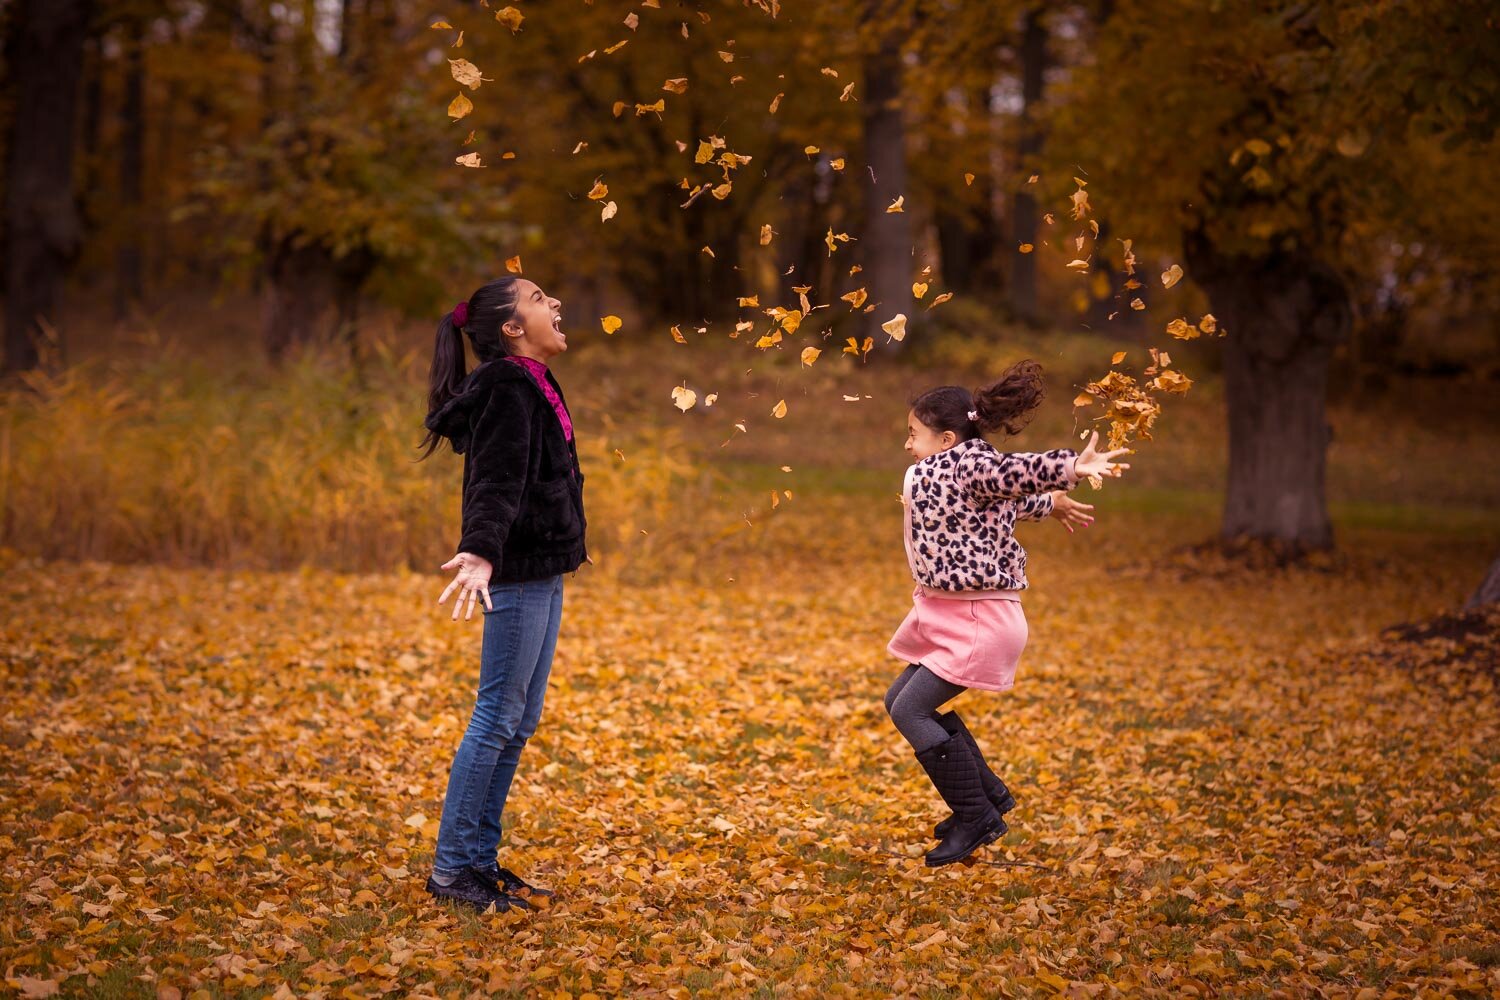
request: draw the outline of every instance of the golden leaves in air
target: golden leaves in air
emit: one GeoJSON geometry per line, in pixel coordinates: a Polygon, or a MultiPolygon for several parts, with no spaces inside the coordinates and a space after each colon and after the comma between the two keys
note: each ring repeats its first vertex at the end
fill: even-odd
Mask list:
{"type": "Polygon", "coordinates": [[[464,94],[460,93],[450,103],[447,110],[449,117],[456,121],[465,117],[473,111],[474,105],[464,94]]]}
{"type": "Polygon", "coordinates": [[[611,199],[601,208],[601,221],[608,221],[616,216],[618,209],[617,203],[611,199]]]}
{"type": "Polygon", "coordinates": [[[483,82],[490,78],[484,78],[476,65],[465,59],[449,59],[451,75],[461,85],[477,91],[483,82]]]}
{"type": "Polygon", "coordinates": [[[586,196],[591,200],[603,200],[608,196],[609,190],[608,186],[603,183],[602,179],[596,179],[593,186],[586,196]]]}
{"type": "Polygon", "coordinates": [[[864,304],[868,296],[867,289],[863,286],[841,296],[841,300],[849,302],[852,311],[860,309],[864,304]]]}
{"type": "Polygon", "coordinates": [[[882,323],[881,328],[896,342],[903,341],[906,335],[907,316],[902,313],[898,313],[890,320],[882,323]]]}
{"type": "Polygon", "coordinates": [[[819,348],[808,346],[803,349],[800,355],[800,361],[803,366],[810,366],[815,362],[822,352],[819,348]]]}
{"type": "Polygon", "coordinates": [[[920,301],[924,297],[929,289],[928,283],[918,281],[913,283],[911,287],[913,297],[920,301]]]}
{"type": "Polygon", "coordinates": [[[475,152],[463,154],[455,158],[455,164],[470,168],[480,168],[484,166],[479,153],[475,152]]]}
{"type": "Polygon", "coordinates": [[[946,302],[953,298],[954,292],[945,292],[935,297],[931,303],[926,307],[929,311],[946,302]]]}
{"type": "Polygon", "coordinates": [[[605,334],[612,335],[622,328],[622,321],[620,317],[613,315],[608,315],[601,318],[601,326],[605,334]]]}
{"type": "Polygon", "coordinates": [[[904,213],[904,195],[897,197],[885,210],[887,214],[904,213]]]}
{"type": "Polygon", "coordinates": [[[674,405],[684,413],[697,404],[697,393],[683,385],[679,385],[673,389],[671,395],[674,405]]]}
{"type": "Polygon", "coordinates": [[[781,399],[773,408],[771,412],[772,416],[778,419],[784,418],[787,413],[787,407],[785,399],[781,399]]]}
{"type": "Polygon", "coordinates": [[[1164,288],[1169,289],[1176,285],[1183,278],[1184,274],[1183,270],[1179,265],[1174,263],[1165,271],[1161,274],[1161,282],[1164,288]]]}
{"type": "Polygon", "coordinates": [[[686,93],[688,86],[688,78],[683,78],[666,79],[662,89],[678,95],[686,93]]]}
{"type": "Polygon", "coordinates": [[[519,275],[523,273],[522,264],[522,259],[520,255],[516,255],[506,259],[504,263],[506,270],[510,273],[519,275]]]}
{"type": "Polygon", "coordinates": [[[513,34],[519,31],[525,18],[521,11],[513,6],[507,6],[497,11],[494,19],[508,28],[513,34]]]}

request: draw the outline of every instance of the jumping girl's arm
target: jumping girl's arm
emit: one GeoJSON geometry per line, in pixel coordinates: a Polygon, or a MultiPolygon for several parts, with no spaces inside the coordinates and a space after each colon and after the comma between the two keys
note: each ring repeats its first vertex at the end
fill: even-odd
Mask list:
{"type": "Polygon", "coordinates": [[[982,508],[1003,500],[1019,500],[1056,490],[1069,490],[1078,482],[1072,468],[1079,454],[1069,449],[1059,449],[1043,453],[1001,453],[985,449],[972,451],[961,460],[955,472],[961,490],[972,505],[982,508]]]}
{"type": "Polygon", "coordinates": [[[1017,502],[1017,520],[1042,520],[1051,514],[1056,497],[1063,495],[1058,490],[1027,496],[1017,502]]]}
{"type": "Polygon", "coordinates": [[[441,606],[456,588],[460,593],[453,610],[453,620],[458,620],[460,609],[467,605],[465,619],[471,618],[477,596],[487,610],[491,608],[488,586],[492,574],[500,564],[507,535],[519,512],[528,468],[531,414],[522,397],[498,387],[489,397],[473,424],[472,479],[462,501],[462,534],[457,554],[440,568],[459,572],[438,599],[441,606]]]}

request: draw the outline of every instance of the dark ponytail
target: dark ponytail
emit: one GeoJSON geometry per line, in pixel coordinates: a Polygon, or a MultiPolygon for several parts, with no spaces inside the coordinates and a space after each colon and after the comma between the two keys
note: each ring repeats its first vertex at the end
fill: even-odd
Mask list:
{"type": "Polygon", "coordinates": [[[429,376],[427,434],[419,446],[423,451],[421,459],[428,457],[445,437],[433,425],[433,419],[461,390],[468,373],[463,337],[467,335],[476,358],[481,364],[506,356],[510,351],[501,327],[514,317],[519,298],[516,277],[509,275],[489,281],[442,318],[437,331],[433,360],[429,376]]]}
{"type": "Polygon", "coordinates": [[[943,386],[924,393],[911,403],[916,419],[936,433],[953,430],[959,441],[966,441],[1002,429],[1009,435],[1020,433],[1045,395],[1041,366],[1032,360],[1023,360],[1012,366],[995,382],[971,392],[959,386],[943,386]]]}

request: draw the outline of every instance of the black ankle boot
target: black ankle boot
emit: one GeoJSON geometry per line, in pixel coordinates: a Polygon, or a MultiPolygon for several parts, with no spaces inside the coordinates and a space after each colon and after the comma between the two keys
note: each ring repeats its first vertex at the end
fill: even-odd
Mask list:
{"type": "Polygon", "coordinates": [[[985,794],[979,768],[966,740],[956,736],[915,755],[944,800],[955,814],[955,823],[939,845],[926,855],[926,865],[935,867],[963,860],[979,847],[999,839],[1009,829],[985,794]]]}
{"type": "MultiPolygon", "coordinates": [[[[989,768],[970,731],[955,711],[937,716],[937,720],[950,735],[960,737],[967,742],[978,764],[986,795],[1002,817],[1016,807],[1016,801],[1004,782],[989,768]]],[[[935,825],[934,836],[939,839],[946,836],[955,821],[953,816],[935,825]]]]}

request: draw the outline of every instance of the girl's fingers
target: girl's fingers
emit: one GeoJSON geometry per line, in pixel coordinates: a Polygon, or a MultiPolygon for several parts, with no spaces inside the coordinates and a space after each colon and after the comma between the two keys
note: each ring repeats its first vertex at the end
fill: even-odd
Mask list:
{"type": "Polygon", "coordinates": [[[440,568],[443,571],[447,571],[455,568],[459,566],[462,560],[460,555],[455,555],[455,556],[443,564],[440,568]]]}
{"type": "Polygon", "coordinates": [[[486,584],[481,593],[482,593],[484,605],[487,610],[492,612],[494,610],[489,592],[488,584],[486,584]]]}
{"type": "Polygon", "coordinates": [[[455,588],[459,585],[459,581],[455,579],[446,586],[438,600],[439,605],[444,604],[455,588]]]}
{"type": "Polygon", "coordinates": [[[472,621],[472,616],[476,601],[476,591],[471,589],[468,593],[466,602],[465,621],[472,621]]]}

